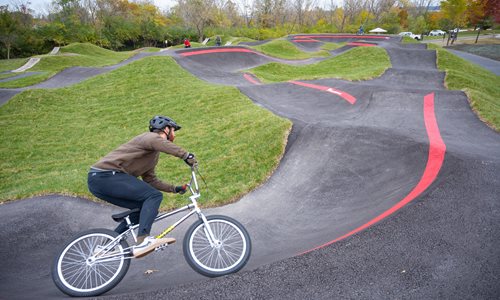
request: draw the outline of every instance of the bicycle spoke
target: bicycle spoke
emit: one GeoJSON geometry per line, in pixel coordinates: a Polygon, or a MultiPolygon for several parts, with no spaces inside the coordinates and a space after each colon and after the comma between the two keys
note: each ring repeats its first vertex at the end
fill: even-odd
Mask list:
{"type": "Polygon", "coordinates": [[[240,256],[236,253],[231,252],[226,250],[226,248],[223,248],[222,250],[230,262],[231,260],[232,264],[233,262],[237,261],[237,260],[239,257],[240,256]]]}
{"type": "Polygon", "coordinates": [[[75,274],[76,275],[72,277],[73,279],[74,280],[70,283],[74,286],[78,286],[77,287],[81,286],[78,284],[74,284],[80,281],[80,278],[85,277],[85,275],[87,271],[87,267],[85,266],[84,268],[80,269],[80,271],[75,274]]]}
{"type": "Polygon", "coordinates": [[[111,278],[113,273],[111,273],[111,276],[109,275],[105,272],[107,270],[102,271],[100,270],[103,265],[96,265],[94,270],[96,279],[96,286],[100,285],[104,282],[106,282],[111,278]],[[98,278],[99,280],[99,285],[97,282],[98,278]]]}
{"type": "Polygon", "coordinates": [[[66,276],[68,280],[69,281],[75,282],[77,277],[78,278],[85,268],[79,268],[65,274],[65,278],[66,276]]]}

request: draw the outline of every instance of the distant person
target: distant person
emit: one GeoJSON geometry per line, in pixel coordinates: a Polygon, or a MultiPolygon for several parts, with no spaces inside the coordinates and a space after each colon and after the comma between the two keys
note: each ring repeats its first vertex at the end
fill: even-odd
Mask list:
{"type": "Polygon", "coordinates": [[[452,43],[452,44],[457,40],[458,36],[459,29],[457,28],[455,28],[453,32],[452,43]]]}
{"type": "Polygon", "coordinates": [[[184,41],[184,48],[191,48],[191,46],[190,41],[186,38],[184,41]]]}
{"type": "Polygon", "coordinates": [[[451,39],[451,45],[453,45],[457,38],[458,32],[458,28],[454,28],[456,29],[450,30],[449,34],[449,38],[447,44],[447,46],[450,41],[451,39]]]}
{"type": "Polygon", "coordinates": [[[220,36],[216,36],[216,46],[221,46],[221,41],[222,43],[221,38],[220,36]]]}
{"type": "Polygon", "coordinates": [[[359,28],[358,33],[359,35],[363,35],[364,33],[364,29],[362,24],[359,28]]]}

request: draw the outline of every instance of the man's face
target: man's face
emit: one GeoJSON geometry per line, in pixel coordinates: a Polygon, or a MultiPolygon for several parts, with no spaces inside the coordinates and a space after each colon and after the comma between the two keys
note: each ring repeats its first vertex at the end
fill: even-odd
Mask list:
{"type": "Polygon", "coordinates": [[[170,141],[173,142],[175,138],[175,130],[176,129],[172,128],[167,127],[166,130],[167,136],[170,141]],[[170,130],[170,136],[168,133],[170,130]]]}

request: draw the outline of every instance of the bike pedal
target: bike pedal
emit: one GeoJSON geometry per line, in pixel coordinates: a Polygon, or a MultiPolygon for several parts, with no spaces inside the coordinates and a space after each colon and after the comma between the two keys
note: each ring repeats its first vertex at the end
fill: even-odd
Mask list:
{"type": "Polygon", "coordinates": [[[155,248],[155,251],[161,251],[167,248],[168,246],[168,244],[165,244],[161,245],[155,248]]]}

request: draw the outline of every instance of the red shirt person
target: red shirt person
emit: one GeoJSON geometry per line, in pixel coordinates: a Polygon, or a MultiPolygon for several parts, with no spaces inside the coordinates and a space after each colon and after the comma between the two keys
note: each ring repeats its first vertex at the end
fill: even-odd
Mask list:
{"type": "Polygon", "coordinates": [[[190,48],[191,46],[191,45],[188,39],[185,39],[184,42],[184,47],[186,48],[190,48]]]}

